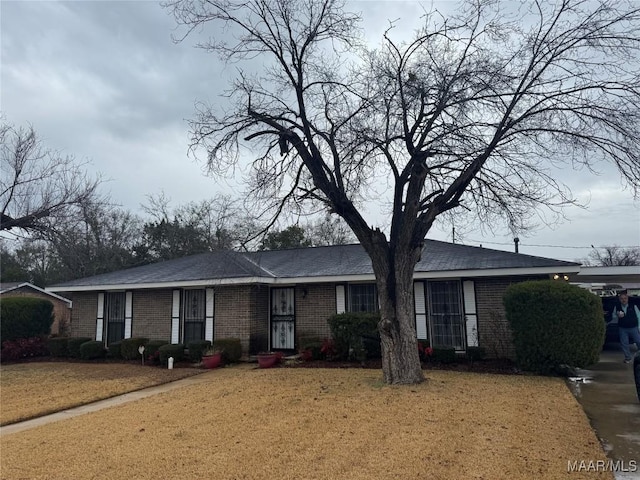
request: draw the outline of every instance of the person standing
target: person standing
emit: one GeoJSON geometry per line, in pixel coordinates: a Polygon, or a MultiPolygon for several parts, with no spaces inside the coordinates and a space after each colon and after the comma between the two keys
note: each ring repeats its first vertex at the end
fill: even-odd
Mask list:
{"type": "Polygon", "coordinates": [[[624,355],[624,363],[631,363],[630,341],[636,344],[636,348],[640,349],[640,332],[639,327],[640,311],[637,306],[629,304],[629,298],[627,292],[621,292],[618,296],[618,301],[613,310],[612,315],[612,320],[617,321],[619,329],[619,336],[621,345],[624,355]]]}

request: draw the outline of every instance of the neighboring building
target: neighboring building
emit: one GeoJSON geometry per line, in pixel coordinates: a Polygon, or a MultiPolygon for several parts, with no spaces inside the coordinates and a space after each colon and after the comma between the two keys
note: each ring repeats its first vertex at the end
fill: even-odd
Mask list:
{"type": "Polygon", "coordinates": [[[4,283],[0,284],[0,298],[22,296],[40,298],[48,300],[53,304],[54,320],[51,329],[51,334],[56,335],[62,335],[66,333],[69,328],[71,319],[72,301],[67,298],[58,295],[27,282],[14,282],[10,283],[4,283]]]}
{"type": "MultiPolygon", "coordinates": [[[[46,289],[67,296],[74,301],[71,326],[72,336],[89,336],[108,344],[134,335],[186,344],[191,340],[240,337],[245,355],[267,350],[293,350],[299,348],[302,339],[330,336],[327,320],[333,314],[348,311],[376,311],[378,306],[375,282],[370,259],[360,244],[246,253],[223,251],[201,254],[67,282],[46,289]]],[[[414,282],[416,331],[419,339],[429,339],[432,345],[453,346],[459,351],[478,345],[485,347],[490,356],[510,356],[514,353],[502,304],[503,293],[510,284],[531,279],[546,279],[577,272],[580,267],[575,263],[443,242],[426,239],[422,257],[415,269],[414,282]]]]}
{"type": "Polygon", "coordinates": [[[579,272],[569,275],[569,281],[577,284],[593,292],[602,297],[615,296],[621,291],[625,291],[630,295],[640,296],[640,266],[582,266],[579,272]]]}

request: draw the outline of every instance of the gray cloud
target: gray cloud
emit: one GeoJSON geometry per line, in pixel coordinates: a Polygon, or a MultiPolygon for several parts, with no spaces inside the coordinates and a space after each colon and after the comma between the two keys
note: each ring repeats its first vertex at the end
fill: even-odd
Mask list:
{"type": "MultiPolygon", "coordinates": [[[[107,185],[116,201],[133,210],[150,194],[163,190],[177,203],[211,197],[216,191],[233,192],[242,188],[238,181],[215,181],[202,175],[202,165],[187,157],[189,133],[186,119],[194,117],[194,102],[199,101],[217,102],[235,69],[221,64],[215,56],[193,47],[197,37],[190,37],[181,44],[174,44],[170,36],[175,30],[174,20],[155,2],[141,1],[28,2],[3,0],[1,7],[1,112],[6,119],[17,124],[32,123],[49,147],[90,160],[93,168],[112,180],[107,185]]],[[[527,249],[526,244],[579,245],[640,245],[640,214],[630,192],[621,190],[618,172],[603,166],[601,176],[594,176],[590,172],[559,171],[558,178],[568,183],[582,201],[590,200],[588,210],[570,209],[566,212],[570,220],[553,229],[542,228],[523,239],[523,252],[570,259],[585,256],[588,251],[534,248],[527,249]]],[[[354,1],[354,9],[362,11],[366,22],[364,31],[367,38],[377,43],[389,20],[401,19],[396,35],[408,35],[418,24],[422,9],[418,2],[394,2],[354,1]],[[405,19],[412,21],[411,27],[406,27],[405,19]]],[[[511,234],[499,230],[496,235],[467,234],[468,242],[484,241],[485,245],[510,250],[510,246],[493,245],[486,242],[510,243],[511,234]]],[[[430,236],[450,240],[450,226],[443,224],[430,236]]],[[[437,2],[436,7],[445,12],[454,8],[451,2],[437,2]]],[[[372,222],[379,218],[377,211],[370,211],[372,222]]]]}

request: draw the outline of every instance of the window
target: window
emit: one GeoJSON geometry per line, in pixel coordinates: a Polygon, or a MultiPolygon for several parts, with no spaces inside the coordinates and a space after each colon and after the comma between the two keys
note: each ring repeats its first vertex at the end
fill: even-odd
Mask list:
{"type": "Polygon", "coordinates": [[[125,292],[107,292],[104,297],[105,307],[104,305],[105,316],[105,320],[107,328],[107,345],[122,340],[124,337],[125,323],[125,307],[126,299],[125,292]]]}
{"type": "Polygon", "coordinates": [[[184,290],[183,304],[184,308],[183,313],[184,322],[183,341],[185,345],[193,341],[204,340],[205,332],[205,315],[206,297],[204,288],[195,290],[184,290]]]}
{"type": "Polygon", "coordinates": [[[378,312],[378,302],[376,284],[350,284],[348,290],[348,310],[351,312],[378,312]]]}
{"type": "Polygon", "coordinates": [[[462,350],[465,348],[464,343],[464,326],[462,310],[460,281],[435,281],[428,282],[429,298],[429,315],[432,332],[432,346],[447,346],[462,350]]]}

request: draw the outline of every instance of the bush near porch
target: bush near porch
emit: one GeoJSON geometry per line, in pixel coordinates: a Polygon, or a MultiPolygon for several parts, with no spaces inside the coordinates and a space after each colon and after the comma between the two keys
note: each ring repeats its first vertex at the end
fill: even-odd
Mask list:
{"type": "Polygon", "coordinates": [[[597,362],[604,341],[605,325],[602,319],[602,305],[599,297],[584,289],[560,281],[546,280],[544,281],[529,281],[511,285],[505,292],[504,303],[507,318],[512,328],[517,363],[521,369],[547,374],[566,370],[560,366],[585,367],[597,362]]]}

